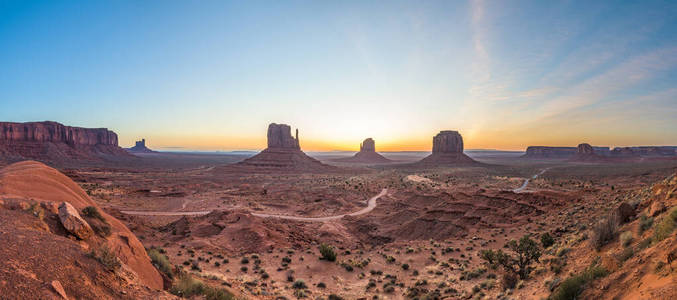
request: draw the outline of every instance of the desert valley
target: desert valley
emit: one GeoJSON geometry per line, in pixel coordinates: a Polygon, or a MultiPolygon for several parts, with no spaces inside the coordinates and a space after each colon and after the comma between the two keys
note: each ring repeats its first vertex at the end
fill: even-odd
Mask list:
{"type": "Polygon", "coordinates": [[[285,124],[270,124],[267,134],[268,148],[255,155],[156,152],[146,148],[144,140],[128,150],[118,147],[116,134],[108,130],[71,127],[52,122],[0,124],[0,149],[3,159],[0,174],[2,257],[7,263],[0,274],[0,292],[13,298],[126,298],[289,299],[301,298],[358,299],[571,299],[567,294],[585,298],[620,299],[667,299],[677,296],[672,260],[677,250],[674,231],[677,200],[677,155],[674,147],[600,148],[582,144],[575,148],[529,147],[525,153],[490,151],[464,152],[462,135],[455,131],[442,131],[434,136],[432,154],[377,153],[377,140],[365,139],[356,155],[310,157],[302,149],[303,142],[285,124]],[[526,265],[512,260],[522,256],[528,244],[532,257],[526,265]]]}

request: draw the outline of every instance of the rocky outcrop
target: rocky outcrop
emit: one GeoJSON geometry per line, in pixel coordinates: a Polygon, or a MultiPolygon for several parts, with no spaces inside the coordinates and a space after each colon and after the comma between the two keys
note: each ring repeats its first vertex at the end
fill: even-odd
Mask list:
{"type": "Polygon", "coordinates": [[[34,159],[48,161],[67,159],[100,159],[105,156],[129,156],[123,149],[118,146],[118,134],[104,128],[93,129],[67,126],[55,122],[47,121],[45,122],[32,122],[22,123],[0,122],[0,157],[15,159],[34,159]]]}
{"type": "Polygon", "coordinates": [[[270,123],[267,134],[268,140],[268,147],[256,155],[238,163],[237,167],[245,167],[252,171],[256,170],[261,171],[301,171],[305,172],[328,171],[334,170],[337,168],[323,164],[319,161],[306,155],[300,148],[298,137],[298,128],[294,137],[292,137],[290,125],[282,124],[270,123]]]}
{"type": "Polygon", "coordinates": [[[298,128],[294,138],[291,134],[291,126],[284,124],[279,124],[271,123],[268,128],[267,138],[267,142],[268,148],[296,149],[300,149],[298,137],[298,128]]]}
{"type": "Polygon", "coordinates": [[[593,147],[590,144],[584,143],[577,145],[577,155],[584,156],[595,155],[593,147]]]}
{"type": "Polygon", "coordinates": [[[78,212],[70,203],[66,202],[62,202],[59,206],[58,210],[58,214],[61,224],[71,233],[81,239],[85,240],[92,236],[94,232],[88,223],[80,216],[78,212]]]}
{"type": "Polygon", "coordinates": [[[371,138],[366,138],[360,145],[360,152],[375,152],[375,141],[371,138]]]}
{"type": "Polygon", "coordinates": [[[354,163],[367,164],[388,163],[393,161],[384,157],[380,154],[375,151],[375,141],[371,138],[366,138],[360,145],[360,151],[351,157],[337,159],[333,160],[337,162],[354,163]]]}
{"type": "Polygon", "coordinates": [[[463,153],[464,146],[463,145],[463,140],[460,134],[456,131],[442,131],[433,138],[433,148],[432,150],[433,154],[438,153],[463,153]]]}
{"type": "Polygon", "coordinates": [[[423,159],[416,164],[426,166],[465,165],[478,164],[478,163],[463,153],[463,149],[464,149],[462,136],[456,131],[447,130],[443,131],[440,131],[437,135],[433,137],[433,148],[432,154],[423,159]]]}
{"type": "Polygon", "coordinates": [[[93,129],[67,126],[55,122],[48,121],[44,122],[32,122],[22,123],[0,122],[0,142],[4,143],[19,142],[46,142],[63,143],[75,146],[85,145],[83,146],[104,145],[118,146],[118,139],[117,134],[104,128],[93,129]]]}
{"type": "MultiPolygon", "coordinates": [[[[576,156],[579,150],[579,147],[561,147],[539,146],[528,146],[526,152],[526,154],[522,157],[526,158],[539,159],[563,159],[572,158],[576,156]]],[[[588,150],[592,149],[597,155],[607,155],[610,151],[608,147],[595,147],[588,144],[580,144],[590,146],[590,148],[585,147],[588,150]]]]}
{"type": "MultiPolygon", "coordinates": [[[[101,209],[78,184],[60,172],[41,163],[33,161],[22,161],[0,169],[0,198],[18,201],[32,202],[41,204],[58,203],[64,208],[63,202],[67,202],[71,208],[67,210],[69,216],[75,216],[86,207],[92,206],[96,208],[110,228],[110,233],[104,237],[93,235],[81,242],[88,243],[90,248],[95,249],[104,244],[108,246],[122,264],[134,272],[141,283],[153,289],[162,289],[163,285],[162,278],[151,262],[142,244],[132,232],[121,222],[101,209]]],[[[45,219],[60,218],[63,210],[59,207],[59,214],[45,219]]],[[[61,255],[57,252],[48,252],[43,255],[61,255]]],[[[65,225],[70,223],[71,218],[67,218],[62,221],[65,225]]],[[[52,234],[48,232],[44,235],[52,235],[57,234],[59,230],[53,230],[52,234]]],[[[74,245],[78,251],[83,251],[80,246],[74,245]]],[[[59,237],[58,241],[68,241],[62,237],[59,237]]],[[[51,209],[45,209],[45,213],[50,213],[51,209]]],[[[70,281],[66,282],[61,283],[70,284],[70,281]]],[[[61,269],[68,269],[66,266],[61,269]]]]}
{"type": "Polygon", "coordinates": [[[145,143],[145,139],[140,140],[142,141],[137,141],[135,142],[135,146],[127,149],[129,152],[136,153],[152,153],[156,152],[146,147],[145,143]]]}

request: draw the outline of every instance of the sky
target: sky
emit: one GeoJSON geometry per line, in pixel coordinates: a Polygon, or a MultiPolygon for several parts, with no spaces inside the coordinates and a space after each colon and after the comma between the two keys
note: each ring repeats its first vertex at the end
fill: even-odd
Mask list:
{"type": "Polygon", "coordinates": [[[357,150],[363,138],[375,138],[377,151],[400,151],[431,150],[432,138],[440,130],[459,130],[468,149],[524,150],[529,145],[573,146],[585,142],[600,146],[677,145],[677,1],[206,1],[0,1],[0,121],[22,122],[52,120],[71,126],[108,128],[118,133],[121,146],[127,147],[143,137],[151,148],[181,150],[253,150],[265,148],[267,125],[276,121],[299,129],[301,148],[312,151],[357,150]]]}

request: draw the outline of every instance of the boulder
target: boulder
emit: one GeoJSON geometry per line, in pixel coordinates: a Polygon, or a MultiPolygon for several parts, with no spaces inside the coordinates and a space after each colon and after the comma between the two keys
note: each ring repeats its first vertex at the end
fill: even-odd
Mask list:
{"type": "Polygon", "coordinates": [[[56,293],[64,299],[69,299],[63,287],[59,281],[58,280],[54,280],[51,282],[51,286],[56,293]]]}
{"type": "Polygon", "coordinates": [[[615,214],[618,218],[618,220],[620,224],[624,223],[628,221],[633,217],[635,216],[635,209],[629,204],[625,202],[622,202],[616,209],[615,214]]]}
{"type": "Polygon", "coordinates": [[[62,202],[59,206],[58,215],[60,220],[62,224],[69,232],[73,234],[77,237],[84,240],[92,236],[93,235],[93,231],[89,224],[80,216],[78,212],[70,203],[66,202],[62,202]]]}

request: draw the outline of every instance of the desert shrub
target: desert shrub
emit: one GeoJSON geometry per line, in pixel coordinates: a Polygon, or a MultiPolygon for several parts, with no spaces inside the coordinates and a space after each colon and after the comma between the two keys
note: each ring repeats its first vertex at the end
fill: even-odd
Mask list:
{"type": "Polygon", "coordinates": [[[110,271],[114,271],[118,269],[121,265],[120,261],[107,245],[103,244],[98,250],[93,250],[87,255],[93,258],[100,262],[106,269],[110,271]]]}
{"type": "Polygon", "coordinates": [[[307,287],[306,283],[301,279],[297,279],[292,285],[293,288],[296,289],[306,289],[307,287]]]}
{"type": "Polygon", "coordinates": [[[409,265],[405,263],[406,264],[402,264],[402,266],[401,266],[403,270],[408,270],[409,269],[409,265]]]}
{"type": "Polygon", "coordinates": [[[554,239],[548,232],[542,234],[540,239],[543,247],[545,249],[553,245],[554,243],[554,239]]]}
{"type": "Polygon", "coordinates": [[[329,261],[335,261],[337,256],[337,255],[333,247],[327,244],[323,243],[319,246],[319,250],[321,254],[321,259],[323,259],[329,261]]]}
{"type": "Polygon", "coordinates": [[[241,260],[241,263],[244,264],[248,264],[249,262],[249,258],[245,257],[244,256],[241,260]]]}
{"type": "Polygon", "coordinates": [[[82,215],[88,217],[97,219],[103,222],[107,222],[104,218],[100,213],[96,207],[92,206],[86,206],[88,207],[83,208],[81,212],[82,212],[82,215]]]}
{"type": "Polygon", "coordinates": [[[29,208],[26,210],[34,216],[40,219],[40,220],[44,219],[44,214],[45,216],[44,209],[37,203],[33,203],[35,204],[31,204],[29,208]]]}
{"type": "Polygon", "coordinates": [[[632,232],[628,231],[624,231],[626,232],[621,233],[619,238],[622,246],[625,247],[629,246],[633,240],[633,237],[632,232]]]}
{"type": "Polygon", "coordinates": [[[179,279],[169,291],[173,294],[185,298],[191,298],[195,296],[203,295],[206,300],[230,300],[235,299],[234,295],[223,289],[215,288],[205,284],[201,281],[194,278],[188,274],[182,274],[179,279]]]}
{"type": "Polygon", "coordinates": [[[630,258],[634,255],[634,249],[631,247],[626,247],[618,256],[618,260],[622,262],[625,261],[630,258]]]}
{"type": "Polygon", "coordinates": [[[328,300],[343,300],[344,298],[335,294],[331,294],[328,296],[328,300]]]}
{"type": "Polygon", "coordinates": [[[148,252],[148,256],[150,257],[152,262],[155,267],[170,278],[173,278],[174,275],[172,271],[172,266],[169,260],[166,256],[156,249],[150,249],[148,252]]]}
{"type": "Polygon", "coordinates": [[[596,250],[598,250],[605,245],[615,238],[616,233],[617,234],[619,223],[618,216],[617,218],[615,214],[611,214],[593,226],[592,233],[591,241],[596,250]]]}
{"type": "Polygon", "coordinates": [[[317,285],[318,288],[326,288],[326,284],[323,282],[319,282],[317,285]]]}
{"type": "Polygon", "coordinates": [[[484,250],[480,252],[480,258],[487,261],[488,264],[494,268],[499,265],[508,271],[515,273],[522,279],[526,279],[531,271],[531,264],[539,261],[541,254],[538,244],[527,235],[525,235],[519,241],[512,240],[505,245],[514,253],[514,257],[504,252],[500,249],[496,251],[492,250],[484,250]]]}
{"type": "Polygon", "coordinates": [[[608,273],[603,267],[594,265],[588,268],[578,275],[572,276],[563,281],[550,297],[551,300],[571,300],[576,299],[578,295],[582,292],[588,283],[598,278],[605,277],[608,273]]]}
{"type": "Polygon", "coordinates": [[[677,216],[677,206],[676,208],[671,209],[670,213],[662,218],[662,219],[656,226],[654,230],[653,242],[659,242],[663,240],[669,236],[674,230],[676,226],[677,216]]]}
{"type": "Polygon", "coordinates": [[[501,279],[504,289],[514,289],[518,281],[518,280],[517,276],[511,273],[507,273],[503,275],[501,279]]]}
{"type": "Polygon", "coordinates": [[[652,217],[648,217],[645,215],[641,215],[639,219],[639,232],[640,234],[647,230],[651,228],[653,224],[653,219],[652,217]]]}

